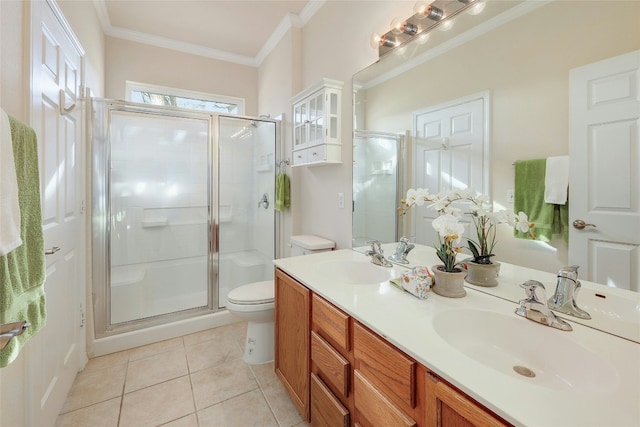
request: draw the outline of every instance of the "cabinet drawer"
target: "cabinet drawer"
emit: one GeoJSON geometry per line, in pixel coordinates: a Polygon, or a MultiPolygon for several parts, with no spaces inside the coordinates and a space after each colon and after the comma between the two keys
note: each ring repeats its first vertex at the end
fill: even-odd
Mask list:
{"type": "Polygon", "coordinates": [[[398,404],[411,408],[415,408],[415,375],[416,363],[411,359],[367,330],[359,324],[354,323],[354,356],[361,363],[356,365],[377,387],[398,404]]]}
{"type": "Polygon", "coordinates": [[[301,149],[293,152],[292,157],[293,155],[293,165],[300,165],[308,163],[308,151],[305,149],[301,149]]]}
{"type": "Polygon", "coordinates": [[[311,356],[312,360],[327,382],[331,383],[342,396],[348,396],[349,370],[350,366],[349,362],[334,349],[322,338],[316,332],[311,331],[311,356]]]}
{"type": "Polygon", "coordinates": [[[307,149],[308,152],[307,157],[307,161],[310,163],[324,161],[326,160],[326,151],[325,153],[326,147],[323,145],[317,145],[307,149]]]}
{"type": "Polygon", "coordinates": [[[408,416],[381,393],[376,388],[362,373],[357,370],[354,373],[354,389],[355,407],[369,422],[375,425],[386,426],[411,427],[416,425],[415,421],[408,416]]]}
{"type": "Polygon", "coordinates": [[[311,372],[311,426],[326,427],[337,427],[341,426],[345,427],[349,427],[349,412],[338,400],[331,392],[318,376],[311,372]]]}
{"type": "Polygon", "coordinates": [[[315,294],[312,297],[312,310],[313,322],[315,329],[319,331],[320,335],[333,341],[333,343],[346,352],[350,349],[349,340],[349,316],[315,294]]]}

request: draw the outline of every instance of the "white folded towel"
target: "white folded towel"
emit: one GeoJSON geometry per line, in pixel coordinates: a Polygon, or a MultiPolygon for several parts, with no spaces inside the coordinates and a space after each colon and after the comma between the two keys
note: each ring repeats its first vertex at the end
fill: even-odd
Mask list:
{"type": "Polygon", "coordinates": [[[10,125],[8,117],[5,111],[0,108],[0,256],[4,256],[22,244],[20,236],[20,229],[21,223],[20,214],[20,210],[18,202],[18,190],[16,173],[14,159],[10,125]]]}
{"type": "Polygon", "coordinates": [[[548,157],[546,160],[545,185],[545,202],[551,204],[565,205],[567,201],[569,178],[569,156],[558,156],[554,157],[548,157]]]}

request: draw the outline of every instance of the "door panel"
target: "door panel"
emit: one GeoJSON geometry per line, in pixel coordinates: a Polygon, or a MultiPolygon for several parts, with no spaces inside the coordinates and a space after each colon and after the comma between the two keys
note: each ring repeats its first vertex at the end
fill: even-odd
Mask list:
{"type": "MultiPolygon", "coordinates": [[[[413,133],[415,137],[414,152],[414,175],[412,187],[427,188],[432,194],[443,190],[462,189],[469,187],[488,194],[488,168],[487,113],[488,95],[484,95],[458,100],[415,113],[413,133]]],[[[430,244],[438,238],[431,226],[431,222],[438,213],[426,206],[414,208],[414,234],[418,243],[430,244]]]]}
{"type": "Polygon", "coordinates": [[[32,2],[32,107],[31,124],[38,136],[44,239],[46,248],[60,247],[59,251],[47,256],[45,285],[47,318],[47,324],[32,340],[27,349],[27,381],[29,389],[26,412],[29,425],[53,425],[76,375],[85,359],[82,323],[85,284],[84,279],[84,266],[85,228],[82,208],[83,180],[82,113],[80,108],[69,108],[77,101],[81,88],[82,52],[47,2],[32,2]]]}
{"type": "Polygon", "coordinates": [[[569,239],[569,262],[582,266],[581,275],[585,279],[612,286],[639,291],[640,273],[640,177],[637,167],[640,163],[640,51],[630,53],[572,70],[571,75],[571,127],[570,222],[580,219],[594,225],[581,229],[571,228],[569,239]]]}

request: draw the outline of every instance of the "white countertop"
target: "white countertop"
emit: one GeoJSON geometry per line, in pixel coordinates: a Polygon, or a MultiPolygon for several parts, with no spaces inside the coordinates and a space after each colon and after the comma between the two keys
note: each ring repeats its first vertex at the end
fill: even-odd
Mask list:
{"type": "MultiPolygon", "coordinates": [[[[346,284],[331,277],[331,265],[337,261],[369,262],[366,256],[356,251],[345,249],[326,253],[274,260],[275,265],[379,334],[425,366],[513,424],[533,426],[640,426],[640,344],[578,324],[569,316],[562,316],[573,325],[573,331],[565,332],[538,324],[514,314],[516,303],[475,290],[473,284],[467,287],[467,296],[459,299],[445,298],[431,292],[428,299],[420,300],[398,289],[387,281],[367,284],[346,284]],[[441,313],[459,309],[470,309],[500,313],[522,323],[522,338],[535,335],[539,346],[547,345],[556,338],[553,334],[562,334],[560,338],[572,341],[573,348],[584,349],[585,353],[557,354],[552,345],[548,349],[548,363],[555,368],[584,360],[585,354],[593,354],[603,361],[585,369],[580,386],[559,380],[548,386],[539,384],[544,373],[533,379],[522,377],[509,369],[501,370],[491,368],[456,349],[433,328],[434,319],[441,313]],[[589,377],[591,370],[611,372],[606,381],[594,384],[589,377]]],[[[414,249],[413,259],[429,267],[439,263],[433,249],[424,246],[414,249]]],[[[390,278],[398,277],[406,268],[396,265],[388,269],[390,278]]],[[[512,267],[502,266],[500,282],[512,267]]],[[[544,276],[529,277],[546,283],[548,273],[544,276]]],[[[514,292],[501,282],[495,289],[503,287],[509,292],[514,292]]],[[[525,268],[525,275],[534,272],[525,268]]]]}

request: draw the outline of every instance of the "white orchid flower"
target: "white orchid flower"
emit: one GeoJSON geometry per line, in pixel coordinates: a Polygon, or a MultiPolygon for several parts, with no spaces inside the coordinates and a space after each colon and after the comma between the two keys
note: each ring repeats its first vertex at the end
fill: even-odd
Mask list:
{"type": "Polygon", "coordinates": [[[469,188],[465,188],[467,189],[462,189],[452,190],[450,195],[452,199],[459,199],[464,200],[471,199],[472,201],[472,194],[473,194],[469,188]]]}
{"type": "Polygon", "coordinates": [[[443,213],[452,215],[458,218],[461,218],[462,214],[462,213],[461,209],[449,205],[443,208],[443,213]]]}
{"type": "Polygon", "coordinates": [[[419,188],[415,189],[412,188],[407,191],[406,200],[407,204],[410,206],[414,205],[418,206],[422,206],[428,198],[429,194],[428,189],[419,188]]]}
{"type": "Polygon", "coordinates": [[[528,232],[530,228],[529,225],[529,221],[527,216],[523,211],[519,212],[516,218],[515,219],[515,228],[519,231],[524,233],[528,232]]]}
{"type": "Polygon", "coordinates": [[[458,218],[450,214],[444,214],[439,216],[432,221],[432,225],[434,229],[438,232],[441,237],[448,238],[448,240],[454,244],[458,244],[464,231],[464,225],[458,222],[458,218]]]}
{"type": "Polygon", "coordinates": [[[493,212],[488,214],[489,221],[490,221],[492,225],[495,225],[508,222],[507,210],[500,210],[502,211],[493,212]]]}
{"type": "Polygon", "coordinates": [[[482,205],[485,204],[490,204],[490,200],[489,200],[488,196],[487,196],[483,194],[478,194],[473,200],[482,205]]]}
{"type": "Polygon", "coordinates": [[[484,205],[476,205],[475,208],[476,208],[474,214],[479,217],[491,216],[492,212],[492,210],[490,206],[484,205]]]}

